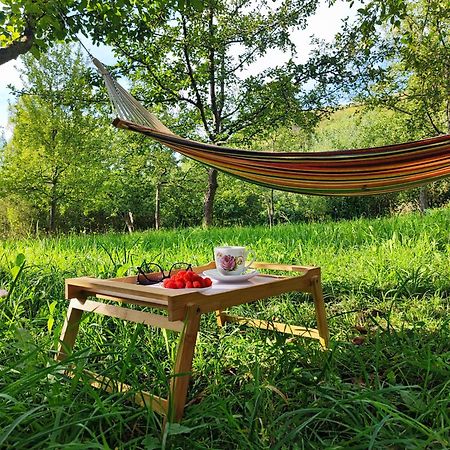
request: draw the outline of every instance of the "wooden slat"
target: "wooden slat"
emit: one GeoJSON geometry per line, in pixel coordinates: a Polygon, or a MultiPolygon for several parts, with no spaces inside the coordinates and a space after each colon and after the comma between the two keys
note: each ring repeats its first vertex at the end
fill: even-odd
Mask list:
{"type": "Polygon", "coordinates": [[[281,264],[261,262],[254,262],[251,266],[252,268],[259,269],[278,270],[285,271],[308,272],[317,268],[313,266],[303,266],[295,265],[281,264]]]}
{"type": "Polygon", "coordinates": [[[267,330],[276,331],[287,334],[320,340],[322,340],[317,329],[312,328],[308,328],[277,322],[271,322],[262,320],[231,315],[226,314],[222,314],[222,321],[227,322],[232,322],[237,323],[256,328],[267,330]]]}
{"type": "Polygon", "coordinates": [[[56,360],[60,361],[64,360],[68,356],[66,352],[71,352],[75,342],[83,312],[82,310],[76,308],[75,306],[82,302],[77,299],[72,299],[69,304],[69,306],[65,320],[61,331],[60,340],[58,347],[58,351],[55,358],[56,360]]]}
{"type": "Polygon", "coordinates": [[[135,310],[113,305],[106,304],[89,300],[81,302],[76,299],[73,299],[73,308],[88,312],[92,312],[98,314],[143,324],[159,328],[163,328],[178,332],[183,330],[184,323],[181,321],[169,321],[167,317],[161,315],[135,310]]]}
{"type": "Polygon", "coordinates": [[[325,307],[324,302],[322,290],[320,272],[319,275],[314,275],[311,280],[312,288],[312,294],[314,302],[317,323],[320,336],[320,341],[324,349],[328,348],[330,339],[325,307]]]}
{"type": "Polygon", "coordinates": [[[164,289],[145,286],[145,290],[141,285],[134,285],[115,281],[98,279],[86,277],[66,280],[66,299],[79,297],[80,292],[84,297],[88,294],[99,294],[114,297],[121,297],[144,302],[150,300],[151,303],[160,305],[167,306],[168,298],[167,293],[164,289]]]}
{"type": "MultiPolygon", "coordinates": [[[[87,380],[92,387],[104,390],[109,393],[122,392],[127,392],[133,389],[131,386],[125,383],[119,382],[110,378],[85,369],[82,374],[88,375],[89,379],[87,380]]],[[[168,400],[164,398],[151,394],[145,391],[140,391],[133,395],[133,401],[140,406],[147,406],[159,414],[166,415],[168,410],[168,400]]],[[[65,373],[70,377],[74,377],[75,375],[71,370],[65,373]]]]}
{"type": "Polygon", "coordinates": [[[168,309],[168,304],[162,305],[156,303],[152,303],[151,300],[146,301],[142,301],[112,296],[98,294],[94,297],[101,299],[109,300],[121,303],[125,303],[128,304],[141,306],[145,307],[156,308],[164,310],[168,309]]]}
{"type": "Polygon", "coordinates": [[[171,382],[169,398],[171,402],[172,408],[170,415],[169,420],[179,422],[182,418],[187,397],[187,394],[196,342],[200,324],[201,313],[197,305],[189,305],[187,310],[184,329],[180,336],[180,340],[178,346],[173,375],[171,382]]]}
{"type": "Polygon", "coordinates": [[[224,318],[223,320],[224,313],[220,310],[217,310],[215,311],[216,315],[216,319],[218,327],[223,327],[225,322],[224,318]]]}
{"type": "Polygon", "coordinates": [[[274,281],[269,284],[252,285],[252,286],[241,288],[237,291],[227,291],[209,295],[200,295],[194,292],[191,297],[187,295],[181,298],[171,299],[168,309],[169,320],[184,320],[186,309],[186,302],[190,302],[199,306],[202,313],[206,313],[218,310],[224,310],[230,307],[259,300],[266,298],[280,295],[287,292],[294,291],[311,292],[311,274],[312,271],[300,276],[283,278],[274,281]]]}

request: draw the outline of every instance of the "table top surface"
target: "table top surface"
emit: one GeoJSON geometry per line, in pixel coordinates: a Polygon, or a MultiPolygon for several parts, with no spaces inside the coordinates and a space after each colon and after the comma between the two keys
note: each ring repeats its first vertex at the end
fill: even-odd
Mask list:
{"type": "MultiPolygon", "coordinates": [[[[225,307],[249,302],[293,291],[309,292],[309,288],[312,276],[320,276],[320,268],[316,267],[291,266],[266,263],[255,263],[254,268],[294,271],[288,275],[274,275],[262,273],[248,280],[237,283],[226,283],[213,280],[213,284],[210,288],[198,289],[193,288],[177,289],[164,288],[161,283],[154,285],[139,285],[136,281],[136,276],[110,279],[101,279],[90,277],[85,277],[66,279],[66,299],[84,297],[91,295],[112,299],[122,299],[134,304],[155,307],[161,307],[169,310],[169,314],[174,311],[179,311],[189,304],[197,304],[206,312],[225,307]]],[[[213,262],[207,265],[193,268],[200,275],[205,270],[216,267],[213,262]]]]}

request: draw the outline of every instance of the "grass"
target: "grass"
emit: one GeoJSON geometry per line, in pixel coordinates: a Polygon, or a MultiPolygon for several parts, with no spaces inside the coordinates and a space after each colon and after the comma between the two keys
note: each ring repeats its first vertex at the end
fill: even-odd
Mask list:
{"type": "MultiPolygon", "coordinates": [[[[450,448],[450,322],[448,294],[450,290],[450,209],[440,209],[423,216],[413,214],[385,219],[262,227],[202,230],[198,229],[137,233],[132,235],[112,234],[0,241],[0,287],[10,289],[10,297],[0,300],[0,448],[132,448],[215,449],[390,448],[450,448]],[[212,247],[222,243],[250,245],[261,260],[322,266],[324,291],[332,338],[332,350],[322,353],[317,343],[269,332],[230,325],[219,331],[212,316],[204,317],[195,359],[189,401],[184,421],[162,432],[161,417],[130,402],[131,394],[108,394],[92,388],[81,377],[83,367],[126,381],[136,389],[143,385],[156,394],[165,395],[176,343],[175,334],[87,314],[70,363],[75,364],[78,376],[71,380],[63,377],[64,366],[54,363],[53,356],[67,306],[63,292],[64,278],[85,275],[107,277],[124,274],[145,258],[165,265],[182,260],[203,264],[212,259],[212,247]]],[[[314,324],[313,306],[307,295],[291,295],[237,308],[237,313],[270,320],[281,319],[308,326],[314,324]]]]}

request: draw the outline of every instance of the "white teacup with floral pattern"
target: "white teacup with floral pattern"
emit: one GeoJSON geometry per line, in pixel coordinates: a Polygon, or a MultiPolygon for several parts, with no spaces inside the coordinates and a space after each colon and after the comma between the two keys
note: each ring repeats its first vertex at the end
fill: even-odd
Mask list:
{"type": "Polygon", "coordinates": [[[248,269],[255,260],[254,253],[252,250],[237,246],[224,246],[214,248],[214,253],[216,268],[221,275],[240,275],[248,269]],[[246,261],[251,257],[251,261],[246,264],[246,261]]]}

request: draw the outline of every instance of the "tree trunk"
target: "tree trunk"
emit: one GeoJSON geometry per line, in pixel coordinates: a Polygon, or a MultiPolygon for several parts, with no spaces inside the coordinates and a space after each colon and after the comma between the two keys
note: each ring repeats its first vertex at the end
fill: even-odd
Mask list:
{"type": "Polygon", "coordinates": [[[125,222],[129,233],[132,233],[134,230],[134,220],[133,215],[131,211],[128,211],[125,215],[125,222]]]}
{"type": "Polygon", "coordinates": [[[49,231],[53,234],[56,230],[56,221],[57,205],[57,201],[56,197],[52,197],[51,199],[49,217],[49,231]]]}
{"type": "Polygon", "coordinates": [[[267,209],[269,225],[269,226],[271,229],[274,224],[274,190],[272,189],[268,200],[267,209]]]}
{"type": "Polygon", "coordinates": [[[32,27],[27,27],[24,32],[24,34],[21,38],[7,46],[0,49],[0,65],[17,58],[19,56],[28,52],[31,48],[33,44],[34,38],[34,31],[32,27]]]}
{"type": "Polygon", "coordinates": [[[217,176],[218,174],[216,169],[210,168],[208,171],[208,186],[207,191],[205,195],[204,206],[204,213],[203,226],[208,227],[212,225],[213,215],[213,210],[215,195],[218,187],[217,176]]]}
{"type": "Polygon", "coordinates": [[[422,214],[424,214],[425,213],[427,208],[428,208],[428,187],[426,186],[424,186],[420,188],[419,199],[419,209],[422,214]]]}
{"type": "Polygon", "coordinates": [[[155,221],[155,229],[158,230],[161,228],[160,204],[162,185],[159,181],[156,185],[155,194],[155,217],[154,215],[155,221]]]}
{"type": "Polygon", "coordinates": [[[447,106],[446,110],[447,114],[447,133],[450,134],[450,100],[448,101],[447,102],[447,106]]]}

